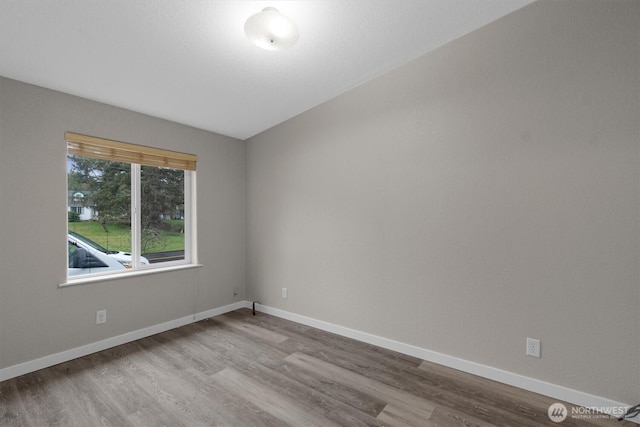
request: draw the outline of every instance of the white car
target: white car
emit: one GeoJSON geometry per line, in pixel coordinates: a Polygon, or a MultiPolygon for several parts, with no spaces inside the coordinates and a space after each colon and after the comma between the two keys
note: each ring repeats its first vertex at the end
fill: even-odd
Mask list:
{"type": "Polygon", "coordinates": [[[68,275],[73,276],[123,270],[127,270],[125,266],[115,259],[95,249],[79,244],[77,240],[68,238],[68,275]]]}
{"type": "MultiPolygon", "coordinates": [[[[132,258],[130,253],[106,249],[97,243],[79,234],[72,231],[68,231],[69,259],[69,275],[86,274],[102,271],[118,270],[132,267],[132,258]],[[78,254],[74,254],[79,249],[84,250],[78,254]],[[86,269],[92,269],[88,272],[86,269]]],[[[140,257],[140,264],[144,265],[149,264],[148,258],[140,257]]]]}

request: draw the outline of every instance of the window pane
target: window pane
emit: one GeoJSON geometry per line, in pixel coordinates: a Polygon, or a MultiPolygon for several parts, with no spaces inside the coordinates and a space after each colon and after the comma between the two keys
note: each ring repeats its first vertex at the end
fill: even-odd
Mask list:
{"type": "Polygon", "coordinates": [[[131,164],[90,158],[76,155],[67,155],[68,183],[68,221],[69,276],[75,276],[85,274],[123,270],[131,267],[131,164]]]}
{"type": "Polygon", "coordinates": [[[141,222],[141,255],[151,263],[156,263],[185,260],[185,174],[183,170],[150,166],[142,166],[140,182],[141,202],[140,218],[141,222]]]}

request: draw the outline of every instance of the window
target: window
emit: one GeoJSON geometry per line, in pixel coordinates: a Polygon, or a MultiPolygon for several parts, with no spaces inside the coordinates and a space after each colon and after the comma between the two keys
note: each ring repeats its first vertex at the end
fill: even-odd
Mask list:
{"type": "Polygon", "coordinates": [[[197,156],[70,133],[66,133],[67,148],[68,254],[68,277],[92,275],[125,273],[132,271],[196,263],[195,244],[195,169],[197,156]]]}

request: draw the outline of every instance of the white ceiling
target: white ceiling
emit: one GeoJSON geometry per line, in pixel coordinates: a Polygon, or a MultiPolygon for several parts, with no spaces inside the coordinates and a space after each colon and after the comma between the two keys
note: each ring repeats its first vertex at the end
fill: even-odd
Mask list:
{"type": "Polygon", "coordinates": [[[230,136],[244,140],[393,68],[447,43],[529,3],[534,0],[351,0],[281,1],[142,0],[0,0],[0,75],[230,136]],[[242,33],[245,19],[269,5],[295,20],[300,30],[300,40],[293,48],[281,52],[264,51],[251,44],[242,33]]]}

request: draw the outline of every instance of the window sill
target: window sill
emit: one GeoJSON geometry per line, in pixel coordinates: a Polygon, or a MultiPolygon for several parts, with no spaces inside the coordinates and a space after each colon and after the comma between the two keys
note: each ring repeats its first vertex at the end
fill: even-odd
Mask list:
{"type": "Polygon", "coordinates": [[[136,277],[162,273],[197,268],[202,267],[202,264],[184,264],[186,265],[181,265],[148,269],[116,274],[92,276],[77,278],[70,278],[64,283],[58,285],[59,288],[101,282],[126,279],[136,277]]]}

